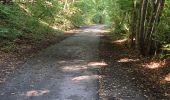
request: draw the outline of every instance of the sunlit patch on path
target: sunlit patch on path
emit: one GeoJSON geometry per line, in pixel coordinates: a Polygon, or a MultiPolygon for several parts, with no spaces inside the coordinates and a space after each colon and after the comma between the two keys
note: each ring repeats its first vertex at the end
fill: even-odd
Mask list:
{"type": "Polygon", "coordinates": [[[24,95],[28,97],[32,97],[41,96],[49,93],[50,91],[45,89],[43,90],[32,90],[28,91],[24,94],[20,94],[23,95],[24,95]]]}
{"type": "Polygon", "coordinates": [[[107,66],[107,63],[102,61],[98,61],[99,55],[98,56],[99,47],[100,33],[105,32],[104,25],[97,25],[89,27],[85,28],[81,28],[75,32],[79,34],[76,34],[64,40],[59,43],[52,46],[43,51],[38,54],[33,58],[27,61],[22,68],[17,71],[12,75],[8,78],[4,84],[0,85],[0,100],[99,100],[98,91],[98,81],[100,77],[97,72],[98,69],[102,67],[107,66]]]}
{"type": "Polygon", "coordinates": [[[165,81],[169,82],[170,84],[170,73],[165,77],[165,81]]]}
{"type": "Polygon", "coordinates": [[[166,62],[151,62],[148,64],[141,65],[143,66],[150,69],[157,69],[163,67],[164,67],[165,63],[166,62]]]}

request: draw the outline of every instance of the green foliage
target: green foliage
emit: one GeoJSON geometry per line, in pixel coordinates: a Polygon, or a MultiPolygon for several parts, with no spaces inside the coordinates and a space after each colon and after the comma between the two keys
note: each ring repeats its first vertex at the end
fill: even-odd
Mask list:
{"type": "Polygon", "coordinates": [[[6,33],[9,33],[9,30],[7,28],[1,27],[0,28],[0,37],[1,39],[5,37],[6,37],[6,33]]]}
{"type": "Polygon", "coordinates": [[[0,50],[2,50],[6,52],[14,51],[16,47],[15,43],[14,42],[4,41],[2,41],[4,42],[0,44],[1,47],[0,50]]]}
{"type": "MultiPolygon", "coordinates": [[[[6,5],[0,4],[0,42],[0,46],[3,47],[3,44],[8,45],[13,45],[14,41],[19,38],[28,38],[35,41],[43,40],[50,35],[54,35],[60,30],[67,30],[76,27],[92,24],[107,24],[111,28],[113,28],[115,34],[124,36],[129,37],[132,35],[133,18],[134,10],[135,12],[134,5],[136,1],[137,7],[141,4],[140,0],[72,0],[37,0],[35,1],[19,3],[14,3],[10,5],[6,5]],[[6,44],[2,41],[9,42],[6,44]]],[[[163,50],[169,51],[169,47],[170,39],[170,1],[166,0],[166,4],[164,8],[163,14],[156,27],[154,34],[153,33],[152,38],[156,43],[160,44],[163,50]]],[[[152,9],[151,8],[147,15],[151,14],[152,9]]],[[[147,7],[152,8],[153,5],[150,5],[147,7]]],[[[146,22],[145,27],[149,26],[146,22]]],[[[10,47],[9,48],[14,46],[8,46],[4,48],[10,47]]],[[[135,22],[136,25],[139,22],[135,22]]]]}
{"type": "Polygon", "coordinates": [[[9,51],[10,50],[15,49],[15,40],[22,37],[31,39],[32,40],[37,41],[46,37],[46,35],[51,34],[55,34],[57,31],[52,28],[47,24],[45,26],[39,19],[41,18],[31,16],[27,11],[26,6],[20,4],[14,3],[10,5],[6,5],[0,4],[0,43],[1,41],[0,46],[1,50],[9,51]]]}
{"type": "MultiPolygon", "coordinates": [[[[23,35],[28,32],[28,33],[32,33],[37,31],[36,29],[39,27],[42,27],[43,30],[43,27],[42,26],[36,19],[26,15],[23,10],[18,6],[20,5],[15,4],[13,5],[8,6],[2,5],[1,6],[1,10],[0,12],[4,14],[3,15],[7,16],[0,20],[3,22],[3,26],[1,26],[1,29],[6,30],[5,32],[1,32],[1,34],[5,34],[5,37],[9,39],[8,40],[12,41],[17,38],[23,35]]],[[[41,31],[38,31],[39,32],[41,33],[41,31]]]]}
{"type": "Polygon", "coordinates": [[[98,13],[96,14],[92,17],[92,21],[97,24],[104,24],[105,22],[105,18],[106,16],[102,13],[98,13]]]}
{"type": "Polygon", "coordinates": [[[60,10],[60,6],[61,6],[58,1],[54,0],[36,0],[36,3],[26,5],[27,8],[30,12],[33,17],[36,18],[40,19],[48,23],[48,24],[52,24],[50,23],[54,22],[56,16],[59,12],[60,10]]]}
{"type": "Polygon", "coordinates": [[[71,22],[74,26],[78,27],[84,25],[85,23],[84,24],[84,19],[82,15],[80,14],[82,13],[76,13],[70,17],[71,22]]]}
{"type": "Polygon", "coordinates": [[[1,21],[0,21],[2,24],[0,26],[0,31],[1,29],[0,35],[2,39],[2,37],[6,38],[10,38],[8,39],[12,40],[21,35],[23,34],[17,29],[20,29],[20,26],[23,26],[23,22],[21,22],[21,20],[19,16],[22,16],[22,12],[19,11],[19,7],[16,5],[12,5],[8,6],[8,7],[1,4],[0,5],[0,11],[1,15],[4,15],[2,16],[1,17],[1,21]]]}
{"type": "Polygon", "coordinates": [[[130,25],[131,17],[131,13],[132,13],[131,11],[133,6],[131,5],[133,4],[132,1],[133,0],[108,0],[113,3],[111,3],[107,4],[109,5],[107,9],[108,9],[109,17],[110,17],[110,21],[114,23],[109,25],[113,25],[114,29],[114,33],[121,35],[124,35],[124,37],[126,33],[129,34],[130,25]]]}
{"type": "Polygon", "coordinates": [[[162,45],[162,50],[169,51],[170,51],[170,1],[166,1],[166,2],[163,14],[160,20],[160,22],[156,29],[156,31],[154,35],[153,34],[153,39],[162,45]]]}
{"type": "Polygon", "coordinates": [[[129,13],[131,13],[133,9],[133,4],[134,0],[116,0],[119,6],[119,9],[124,12],[129,13]]]}
{"type": "MultiPolygon", "coordinates": [[[[113,24],[115,28],[114,32],[118,34],[120,34],[124,33],[126,37],[131,37],[133,27],[134,29],[138,28],[133,26],[134,24],[138,24],[137,19],[134,23],[135,17],[139,17],[138,16],[134,16],[135,10],[137,15],[138,13],[139,15],[140,0],[110,0],[114,3],[110,3],[111,6],[109,6],[109,9],[113,9],[112,10],[109,15],[111,16],[111,20],[115,23],[113,24]],[[114,8],[110,8],[111,7],[113,7],[114,5],[114,8]],[[135,7],[137,8],[134,8],[135,7]]],[[[159,46],[155,47],[159,49],[162,48],[162,50],[169,51],[170,49],[169,45],[170,41],[170,1],[168,0],[166,0],[165,6],[164,9],[162,16],[159,20],[155,25],[156,27],[153,34],[151,36],[153,41],[159,46]]],[[[147,12],[147,16],[151,16],[153,9],[151,2],[151,0],[149,0],[150,4],[149,3],[148,8],[150,8],[147,12]]],[[[147,30],[149,28],[148,23],[150,19],[151,18],[146,18],[146,21],[144,26],[147,30]]],[[[134,25],[137,26],[139,25],[134,25]]],[[[137,30],[136,32],[138,32],[137,30]]]]}

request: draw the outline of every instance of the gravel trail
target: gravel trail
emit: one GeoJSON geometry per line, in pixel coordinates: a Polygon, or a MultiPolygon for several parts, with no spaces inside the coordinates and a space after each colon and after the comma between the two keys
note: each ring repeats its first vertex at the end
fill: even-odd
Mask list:
{"type": "Polygon", "coordinates": [[[98,48],[100,39],[98,33],[105,27],[102,25],[95,25],[97,26],[92,26],[80,29],[79,33],[72,36],[42,51],[33,58],[29,60],[18,70],[8,77],[5,83],[0,85],[0,100],[99,100],[98,93],[98,80],[99,76],[97,74],[98,62],[97,64],[98,56],[98,48]]]}
{"type": "MultiPolygon", "coordinates": [[[[134,74],[135,72],[131,66],[122,61],[123,57],[128,55],[128,52],[125,52],[121,45],[111,43],[113,40],[104,34],[99,34],[105,32],[105,25],[95,25],[93,26],[85,27],[80,29],[76,31],[76,34],[42,51],[34,57],[27,61],[23,66],[8,77],[5,83],[0,84],[0,100],[157,100],[149,94],[145,94],[145,89],[139,88],[137,85],[136,80],[141,78],[134,74]]],[[[140,84],[145,84],[144,82],[140,84]]]]}

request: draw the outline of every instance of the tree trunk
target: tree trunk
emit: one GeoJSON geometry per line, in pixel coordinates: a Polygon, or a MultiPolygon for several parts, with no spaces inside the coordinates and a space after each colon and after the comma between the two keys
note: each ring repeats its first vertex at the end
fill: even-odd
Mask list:
{"type": "Polygon", "coordinates": [[[131,47],[134,47],[135,43],[135,41],[134,40],[137,28],[137,27],[136,23],[138,19],[138,15],[137,10],[138,12],[137,8],[138,10],[137,5],[137,1],[135,0],[134,1],[133,14],[132,19],[132,23],[131,27],[132,33],[130,37],[131,41],[131,47]]]}
{"type": "Polygon", "coordinates": [[[140,22],[139,33],[139,46],[140,48],[139,49],[141,53],[141,54],[145,55],[144,41],[145,31],[145,22],[147,10],[148,0],[142,0],[142,3],[140,15],[140,20],[139,24],[140,22]]]}
{"type": "Polygon", "coordinates": [[[152,42],[152,37],[151,37],[155,30],[155,27],[158,21],[159,20],[164,7],[165,0],[161,0],[157,1],[156,5],[155,5],[151,19],[149,23],[149,25],[147,31],[146,30],[147,33],[144,39],[146,48],[146,50],[145,54],[148,55],[149,54],[151,50],[152,43],[151,40],[152,42]]]}

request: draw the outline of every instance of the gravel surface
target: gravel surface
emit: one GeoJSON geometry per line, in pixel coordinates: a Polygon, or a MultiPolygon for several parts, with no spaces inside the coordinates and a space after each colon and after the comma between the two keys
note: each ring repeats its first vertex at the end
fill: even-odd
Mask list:
{"type": "Polygon", "coordinates": [[[153,87],[156,85],[151,82],[148,79],[149,76],[142,76],[140,72],[137,71],[138,68],[138,70],[143,69],[135,64],[141,60],[132,56],[126,44],[126,42],[122,42],[125,40],[112,40],[109,35],[108,37],[106,33],[105,35],[101,37],[100,42],[100,47],[99,45],[100,51],[99,55],[100,60],[101,60],[106,63],[106,66],[102,67],[99,71],[99,73],[101,77],[99,80],[100,86],[100,93],[99,91],[100,99],[103,100],[170,100],[170,99],[166,99],[160,96],[162,94],[161,93],[157,87],[153,89],[157,91],[154,91],[152,90],[152,86],[153,87]],[[156,95],[156,96],[154,95],[155,93],[156,95]]]}
{"type": "Polygon", "coordinates": [[[97,64],[98,55],[99,37],[97,34],[102,30],[104,26],[100,25],[96,25],[98,26],[94,26],[82,28],[80,32],[46,49],[41,52],[36,56],[25,63],[22,68],[12,74],[7,78],[6,82],[0,85],[0,100],[98,100],[98,80],[99,76],[97,74],[97,64]]]}
{"type": "MultiPolygon", "coordinates": [[[[146,83],[137,82],[140,78],[133,68],[134,67],[127,63],[127,59],[123,59],[130,54],[123,48],[125,47],[118,44],[113,44],[111,40],[104,35],[99,33],[105,32],[105,25],[96,25],[94,26],[85,27],[79,29],[76,34],[48,48],[43,50],[33,58],[29,60],[21,67],[8,77],[4,83],[0,84],[0,100],[163,100],[161,99],[157,99],[151,95],[153,93],[145,92],[148,88],[140,88],[146,83]]],[[[130,62],[136,62],[133,59],[129,59],[130,62]]]]}
{"type": "Polygon", "coordinates": [[[132,74],[134,73],[126,66],[127,67],[122,66],[122,63],[119,63],[118,60],[123,53],[126,54],[126,52],[122,51],[124,49],[119,46],[114,45],[110,42],[112,42],[108,36],[103,36],[102,38],[101,36],[100,53],[100,59],[102,59],[106,64],[107,62],[107,66],[106,66],[100,70],[100,74],[102,77],[100,80],[100,99],[103,100],[147,100],[145,96],[141,91],[141,90],[137,88],[133,81],[135,77],[132,74]]]}

